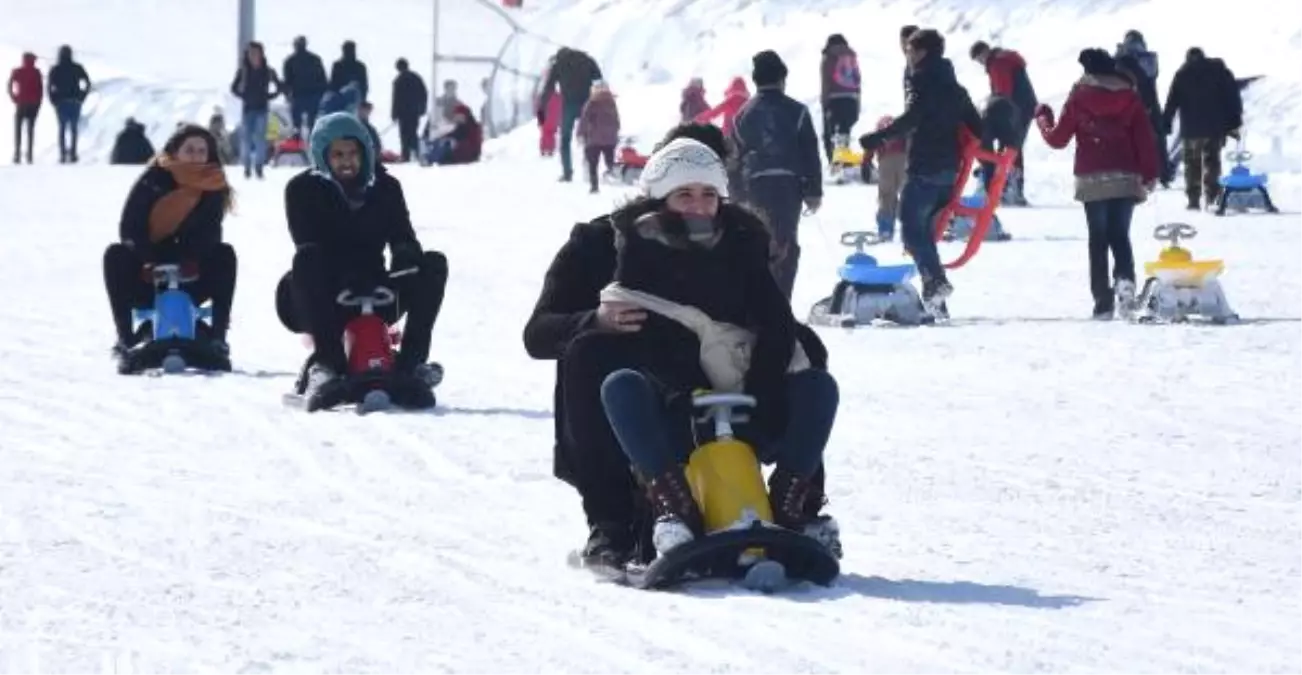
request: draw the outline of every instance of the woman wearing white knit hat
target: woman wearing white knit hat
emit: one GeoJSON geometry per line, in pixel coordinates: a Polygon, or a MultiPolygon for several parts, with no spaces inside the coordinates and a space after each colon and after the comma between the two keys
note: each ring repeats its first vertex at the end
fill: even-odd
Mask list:
{"type": "Polygon", "coordinates": [[[664,465],[675,467],[690,446],[688,395],[694,386],[712,386],[700,362],[701,343],[691,330],[636,303],[617,299],[611,280],[625,281],[624,289],[679,302],[758,331],[745,389],[761,401],[753,431],[763,459],[785,467],[770,481],[784,524],[810,534],[839,554],[840,544],[834,520],[819,514],[826,502],[821,456],[837,407],[836,382],[826,373],[827,351],[810,327],[797,323],[783,297],[772,298],[772,276],[766,276],[768,238],[765,224],[752,212],[727,200],[728,185],[719,156],[727,150],[717,126],[687,124],[674,128],[653,154],[642,177],[642,195],[607,215],[576,225],[548,268],[545,283],[523,333],[530,357],[558,362],[554,407],[556,422],[554,474],[578,490],[590,533],[580,556],[585,566],[620,567],[633,559],[648,563],[654,556],[650,523],[641,516],[645,487],[633,480],[628,457],[636,453],[643,482],[656,481],[657,510],[682,524],[694,518],[687,503],[673,502],[674,486],[682,487],[681,474],[663,481],[664,465]],[[794,375],[785,373],[796,350],[793,338],[808,357],[810,368],[794,375]],[[611,431],[616,420],[629,447],[623,448],[611,431]],[[635,439],[644,424],[647,439],[635,439]]]}
{"type": "Polygon", "coordinates": [[[722,208],[728,181],[722,159],[708,147],[692,139],[676,139],[652,154],[641,175],[644,208],[613,218],[617,256],[613,283],[602,291],[602,299],[634,304],[647,315],[640,328],[624,337],[643,358],[643,367],[617,370],[602,383],[601,399],[617,440],[645,485],[657,517],[652,539],[660,555],[704,533],[702,518],[682,468],[693,446],[689,439],[673,439],[665,424],[666,414],[688,413],[692,391],[746,392],[758,399],[754,436],[762,460],[777,463],[769,484],[775,523],[830,542],[836,527],[830,517],[810,518],[805,504],[834,420],[838,397],[836,381],[825,370],[814,370],[797,337],[794,315],[769,267],[770,236],[761,220],[739,207],[722,208]],[[791,418],[783,430],[773,422],[778,418],[791,418]]]}

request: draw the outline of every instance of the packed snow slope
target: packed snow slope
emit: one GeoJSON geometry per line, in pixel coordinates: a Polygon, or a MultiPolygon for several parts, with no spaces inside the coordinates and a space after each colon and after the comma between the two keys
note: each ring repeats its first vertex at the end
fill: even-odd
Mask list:
{"type": "MultiPolygon", "coordinates": [[[[690,77],[702,76],[715,103],[732,76],[749,77],[751,55],[762,49],[777,49],[791,68],[789,92],[812,105],[817,116],[819,54],[828,33],[841,31],[859,52],[865,80],[860,132],[902,107],[902,60],[897,43],[898,27],[910,22],[942,29],[961,79],[977,99],[989,92],[986,75],[965,56],[972,41],[982,39],[1022,51],[1041,99],[1058,107],[1080,72],[1076,56],[1086,45],[1111,49],[1128,28],[1141,29],[1162,61],[1158,87],[1163,95],[1187,48],[1196,45],[1225,60],[1239,76],[1265,75],[1246,95],[1246,133],[1260,170],[1297,172],[1302,156],[1297,111],[1302,105],[1302,76],[1294,66],[1302,55],[1302,28],[1294,17],[1280,17],[1274,0],[1241,0],[1231,12],[1207,0],[1132,0],[1027,2],[1016,0],[897,0],[882,3],[839,0],[553,0],[510,12],[527,31],[512,39],[509,24],[481,5],[495,0],[443,0],[440,52],[484,57],[502,49],[506,66],[536,74],[559,43],[586,49],[597,58],[619,97],[624,128],[645,149],[676,119],[680,90],[690,77]]],[[[21,51],[34,50],[46,71],[60,44],[72,44],[100,86],[86,107],[82,162],[106,161],[113,137],[129,114],[146,124],[158,144],[181,118],[206,121],[214,104],[225,107],[229,125],[237,124],[239,105],[227,92],[235,69],[236,2],[221,3],[219,12],[206,0],[45,0],[11,7],[0,24],[0,63],[18,64],[21,51]]],[[[303,34],[329,67],[344,39],[354,39],[368,68],[378,124],[390,145],[397,144],[396,131],[387,128],[394,60],[403,56],[428,79],[432,39],[432,4],[427,0],[372,0],[362,5],[344,0],[277,0],[258,3],[257,37],[266,44],[272,65],[279,68],[294,36],[303,34]]],[[[516,103],[528,107],[535,81],[503,74],[496,83],[494,117],[508,120],[516,103]]],[[[485,99],[478,83],[491,72],[484,65],[443,63],[437,79],[458,79],[463,97],[476,111],[485,99]]],[[[57,160],[53,111],[47,105],[38,124],[40,162],[57,160]]],[[[537,148],[534,127],[527,123],[513,138],[489,145],[493,155],[537,148]]],[[[1051,152],[1033,133],[1026,152],[1035,160],[1051,152]]],[[[10,157],[11,136],[0,133],[0,156],[10,157]]],[[[11,104],[0,100],[0,117],[10,119],[11,104]]]]}
{"type": "MultiPolygon", "coordinates": [[[[1299,587],[1300,299],[1297,216],[1189,217],[1202,231],[1194,253],[1226,260],[1228,294],[1247,323],[1233,327],[1149,327],[1091,322],[1079,210],[1064,203],[1008,215],[1015,241],[991,245],[955,276],[954,327],[909,330],[822,331],[843,399],[827,455],[831,505],[844,530],[843,576],[834,587],[766,597],[718,586],[684,593],[648,593],[598,585],[562,561],[586,534],[575,492],[550,477],[552,364],[528,360],[519,338],[548,262],[574,221],[601,213],[619,196],[554,183],[551,161],[524,159],[445,170],[397,167],[423,244],[446,251],[453,271],[433,350],[449,371],[434,413],[367,416],[291,411],[279,402],[306,352],[275,318],[272,294],[292,255],[281,200],[288,169],[271,170],[265,182],[236,181],[238,209],[225,228],[241,259],[232,341],[236,372],[220,377],[119,377],[106,356],[112,337],[99,263],[135,169],[91,166],[0,167],[5,246],[0,247],[0,363],[0,664],[21,672],[1018,672],[1296,672],[1301,668],[1299,587]]],[[[806,252],[797,291],[798,313],[829,289],[837,257],[830,234],[862,225],[865,192],[837,189],[802,235],[806,252]]],[[[1137,213],[1136,242],[1141,260],[1157,253],[1143,231],[1157,214],[1147,205],[1137,213]]],[[[1175,213],[1183,196],[1163,193],[1163,212],[1175,213]]]]}

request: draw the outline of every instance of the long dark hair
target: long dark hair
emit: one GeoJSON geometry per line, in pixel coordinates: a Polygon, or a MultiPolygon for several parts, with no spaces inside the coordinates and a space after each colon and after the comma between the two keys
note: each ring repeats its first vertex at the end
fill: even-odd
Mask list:
{"type": "MultiPolygon", "coordinates": [[[[183,123],[175,130],[163,145],[162,154],[169,159],[175,159],[177,151],[186,140],[193,137],[200,137],[206,145],[208,158],[205,163],[222,171],[223,167],[216,137],[206,128],[192,123],[183,123]]],[[[234,209],[234,193],[232,188],[228,187],[224,191],[224,206],[228,213],[234,209]]]]}

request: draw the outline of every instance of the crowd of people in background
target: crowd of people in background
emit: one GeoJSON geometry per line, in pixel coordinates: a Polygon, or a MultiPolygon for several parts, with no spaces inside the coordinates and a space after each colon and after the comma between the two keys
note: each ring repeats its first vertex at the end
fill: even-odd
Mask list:
{"type": "MultiPolygon", "coordinates": [[[[390,113],[399,141],[397,151],[385,148],[370,116],[374,106],[369,99],[371,84],[366,64],[358,56],[355,41],[344,41],[340,56],[327,72],[321,57],[308,49],[307,37],[297,36],[279,72],[268,63],[265,44],[255,41],[248,43],[228,90],[240,105],[234,128],[228,128],[223,106],[217,106],[207,124],[217,142],[224,164],[243,164],[245,178],[262,178],[265,165],[290,156],[300,163],[308,161],[306,141],[318,116],[344,110],[358,116],[369,128],[378,157],[387,162],[415,162],[425,165],[477,163],[482,155],[483,125],[469,106],[459,99],[456,81],[444,81],[442,95],[434,99],[434,113],[430,115],[430,94],[422,77],[401,57],[395,64],[390,113]],[[281,98],[285,105],[273,106],[281,98]]],[[[85,69],[74,60],[71,46],[60,47],[57,60],[45,77],[33,52],[23,53],[21,64],[11,72],[7,89],[14,106],[14,163],[34,163],[35,123],[46,100],[58,117],[60,163],[78,162],[78,134],[83,125],[82,107],[94,89],[85,69]]],[[[126,120],[107,159],[116,164],[144,164],[154,155],[146,122],[131,116],[126,120]]],[[[192,120],[152,120],[152,124],[187,124],[192,120]]]]}

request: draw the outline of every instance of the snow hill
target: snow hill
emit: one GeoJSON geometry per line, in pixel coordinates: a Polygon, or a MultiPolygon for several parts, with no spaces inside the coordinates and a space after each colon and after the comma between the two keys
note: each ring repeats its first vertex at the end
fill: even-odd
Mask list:
{"type": "MultiPolygon", "coordinates": [[[[1034,147],[1029,164],[1033,208],[1002,213],[1014,241],[989,245],[955,276],[954,327],[918,330],[822,330],[843,397],[828,453],[831,511],[841,520],[847,557],[837,586],[763,598],[719,585],[660,595],[596,585],[562,561],[585,533],[576,494],[550,477],[552,364],[528,360],[519,338],[548,262],[574,222],[605,211],[627,191],[556,184],[556,162],[535,157],[529,127],[495,143],[492,161],[451,169],[397,168],[423,243],[447,252],[453,273],[433,349],[449,371],[434,414],[369,417],[289,411],[279,403],[305,353],[275,318],[271,292],[293,253],[283,225],[282,186],[293,170],[271,170],[265,183],[236,180],[238,207],[225,228],[241,259],[231,346],[238,371],[226,377],[119,378],[106,359],[112,333],[99,266],[135,169],[53,163],[53,114],[43,111],[38,166],[0,169],[0,495],[0,668],[7,672],[757,672],[1296,672],[1302,669],[1299,545],[1302,358],[1297,98],[1298,29],[1275,21],[1268,3],[1238,2],[1239,13],[1180,25],[1175,2],[1128,3],[898,2],[614,2],[558,2],[529,16],[538,33],[591,49],[606,65],[635,132],[657,137],[672,119],[680,83],[701,74],[716,92],[760,47],[777,47],[792,65],[794,93],[813,97],[812,69],[826,34],[839,29],[865,54],[866,77],[883,84],[865,119],[897,105],[900,66],[892,36],[910,18],[946,29],[959,53],[972,38],[996,35],[1025,52],[1047,97],[1066,92],[1080,46],[1112,43],[1129,27],[1145,29],[1168,77],[1189,43],[1225,57],[1240,75],[1266,74],[1249,99],[1250,141],[1280,138],[1275,190],[1284,215],[1217,218],[1183,211],[1180,191],[1163,192],[1135,214],[1135,244],[1141,262],[1157,255],[1151,226],[1177,218],[1201,228],[1193,252],[1227,261],[1226,289],[1246,324],[1234,327],[1147,327],[1090,322],[1082,213],[1068,191],[1070,155],[1034,147]]],[[[49,58],[64,41],[77,46],[93,78],[122,83],[91,104],[88,138],[101,158],[123,115],[147,116],[165,132],[177,116],[202,115],[229,82],[235,21],[198,0],[77,2],[46,0],[6,10],[0,40],[9,63],[25,48],[49,58]]],[[[429,52],[426,1],[276,0],[261,3],[260,34],[277,61],[295,34],[306,33],[327,60],[351,36],[379,82],[395,57],[429,52]]],[[[825,209],[802,228],[804,256],[794,302],[799,315],[828,291],[841,256],[835,234],[870,222],[872,189],[830,188],[825,209]]],[[[471,4],[443,0],[471,54],[493,27],[471,4]]],[[[981,75],[957,57],[964,82],[983,93],[981,75]]]]}

